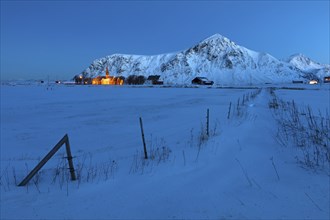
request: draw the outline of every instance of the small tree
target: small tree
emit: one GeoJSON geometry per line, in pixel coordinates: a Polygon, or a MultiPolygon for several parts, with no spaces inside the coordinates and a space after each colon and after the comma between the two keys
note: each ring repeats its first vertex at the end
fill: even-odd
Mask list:
{"type": "Polygon", "coordinates": [[[140,75],[137,77],[136,84],[137,84],[141,85],[145,83],[146,79],[147,78],[142,75],[140,75]]]}
{"type": "Polygon", "coordinates": [[[126,83],[130,85],[133,84],[134,84],[134,80],[136,76],[134,75],[129,75],[126,79],[126,83]]]}
{"type": "Polygon", "coordinates": [[[140,85],[145,83],[146,79],[147,78],[142,75],[136,76],[138,75],[131,75],[129,76],[128,76],[126,80],[126,84],[133,85],[140,85]]]}

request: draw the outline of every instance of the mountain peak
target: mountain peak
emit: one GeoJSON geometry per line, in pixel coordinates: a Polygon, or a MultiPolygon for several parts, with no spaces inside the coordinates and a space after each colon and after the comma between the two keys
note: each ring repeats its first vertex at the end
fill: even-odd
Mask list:
{"type": "Polygon", "coordinates": [[[310,58],[309,58],[303,54],[301,53],[297,53],[292,55],[286,60],[289,62],[292,60],[296,59],[305,60],[310,60],[310,58]]]}
{"type": "Polygon", "coordinates": [[[319,63],[314,61],[308,57],[303,54],[299,53],[298,53],[290,56],[287,60],[287,62],[299,69],[303,71],[308,71],[322,69],[329,66],[330,65],[323,65],[319,63]]]}
{"type": "Polygon", "coordinates": [[[217,33],[205,39],[198,44],[199,45],[208,45],[209,48],[214,48],[211,50],[221,50],[225,51],[229,48],[234,49],[240,49],[238,45],[229,39],[220,34],[217,33]]]}
{"type": "Polygon", "coordinates": [[[220,34],[217,33],[203,40],[202,42],[215,41],[229,41],[227,42],[231,41],[229,39],[225,37],[220,34]]]}
{"type": "Polygon", "coordinates": [[[225,37],[218,33],[215,34],[207,38],[208,39],[222,39],[225,37]]]}

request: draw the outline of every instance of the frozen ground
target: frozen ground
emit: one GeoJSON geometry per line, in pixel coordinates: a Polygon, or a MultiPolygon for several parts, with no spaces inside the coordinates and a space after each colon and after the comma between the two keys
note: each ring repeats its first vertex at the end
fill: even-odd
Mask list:
{"type": "MultiPolygon", "coordinates": [[[[272,98],[266,84],[263,88],[173,88],[66,86],[15,86],[1,85],[1,219],[271,219],[329,219],[330,192],[329,185],[329,164],[314,168],[309,168],[298,162],[299,150],[288,142],[286,148],[276,140],[278,125],[269,106],[269,102],[272,98]],[[48,162],[37,177],[24,187],[16,186],[26,175],[67,132],[69,136],[75,168],[80,180],[69,181],[64,147],[48,162]],[[139,121],[140,116],[143,120],[146,142],[150,159],[144,160],[139,121]],[[205,134],[207,108],[210,110],[210,134],[208,139],[205,134]]],[[[309,104],[315,113],[319,110],[329,119],[329,85],[301,85],[305,90],[282,89],[283,85],[276,85],[275,95],[286,101],[294,100],[300,108],[309,104]]]]}

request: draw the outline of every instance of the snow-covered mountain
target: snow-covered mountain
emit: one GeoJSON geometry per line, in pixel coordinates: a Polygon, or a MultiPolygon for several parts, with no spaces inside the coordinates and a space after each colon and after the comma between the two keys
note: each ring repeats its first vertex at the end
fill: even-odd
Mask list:
{"type": "MultiPolygon", "coordinates": [[[[105,75],[107,66],[111,75],[117,76],[142,75],[146,76],[153,75],[160,75],[166,84],[188,84],[195,76],[204,76],[212,80],[217,84],[250,84],[270,82],[290,82],[294,79],[305,78],[313,78],[315,73],[315,69],[317,63],[311,61],[309,66],[309,63],[294,57],[288,61],[281,61],[266,53],[255,52],[244,47],[238,45],[227,38],[219,34],[215,34],[190,48],[179,52],[152,56],[115,54],[95,60],[88,68],[81,73],[84,77],[94,77],[100,75],[105,75]]],[[[323,74],[316,72],[319,77],[323,74]]]]}
{"type": "Polygon", "coordinates": [[[325,76],[330,76],[330,65],[328,64],[321,64],[312,60],[304,55],[302,54],[294,54],[287,59],[288,64],[289,63],[304,73],[305,73],[306,76],[313,76],[316,78],[321,78],[325,76]]]}

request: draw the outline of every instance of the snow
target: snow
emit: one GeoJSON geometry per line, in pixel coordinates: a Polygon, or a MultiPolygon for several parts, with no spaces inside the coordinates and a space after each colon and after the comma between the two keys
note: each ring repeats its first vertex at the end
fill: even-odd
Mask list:
{"type": "Polygon", "coordinates": [[[227,38],[218,33],[215,34],[203,40],[202,42],[217,41],[222,41],[229,42],[231,41],[227,38]]]}
{"type": "Polygon", "coordinates": [[[330,66],[318,64],[307,57],[300,54],[291,56],[288,60],[279,60],[266,52],[257,52],[239,45],[218,33],[207,38],[187,49],[171,53],[151,56],[119,54],[115,54],[94,60],[89,67],[83,70],[81,74],[87,77],[94,77],[105,74],[105,70],[108,66],[111,75],[128,77],[130,75],[143,75],[147,77],[150,75],[161,75],[166,85],[186,85],[190,84],[192,79],[201,75],[206,76],[216,84],[221,85],[238,85],[272,83],[289,83],[293,80],[316,79],[323,80],[323,77],[330,75],[330,66]]]}
{"type": "Polygon", "coordinates": [[[277,87],[275,92],[278,97],[287,101],[295,100],[299,108],[309,104],[313,109],[325,112],[329,110],[329,85],[266,85],[246,88],[234,87],[219,88],[215,87],[175,88],[176,87],[110,86],[23,85],[17,86],[1,85],[1,219],[329,219],[330,210],[329,167],[314,170],[309,169],[296,162],[297,150],[294,146],[284,147],[277,142],[275,137],[278,126],[268,105],[271,98],[268,87],[277,87]],[[79,170],[79,165],[84,165],[81,181],[69,181],[66,177],[61,181],[61,174],[53,184],[56,168],[60,165],[66,167],[64,147],[42,168],[39,181],[32,179],[26,188],[16,186],[21,180],[58,141],[66,132],[69,136],[75,169],[79,170]],[[239,98],[258,91],[261,93],[241,107],[241,113],[238,117],[234,110],[228,119],[229,104],[233,110],[239,98]],[[139,120],[142,116],[147,148],[150,155],[154,152],[155,159],[144,160],[139,120]],[[210,109],[210,138],[199,144],[201,129],[206,127],[206,109],[210,109]],[[87,173],[96,171],[95,178],[88,179],[87,173]],[[157,158],[157,150],[164,153],[162,159],[157,158]],[[164,150],[170,150],[167,155],[164,150]]]}
{"type": "Polygon", "coordinates": [[[260,54],[260,53],[257,52],[246,48],[245,49],[249,55],[251,58],[252,56],[253,61],[256,63],[258,63],[259,58],[260,54]]]}
{"type": "Polygon", "coordinates": [[[295,54],[291,56],[286,60],[290,63],[299,69],[305,71],[310,71],[314,69],[321,69],[327,67],[329,68],[329,65],[320,64],[314,61],[302,54],[295,54]]]}

